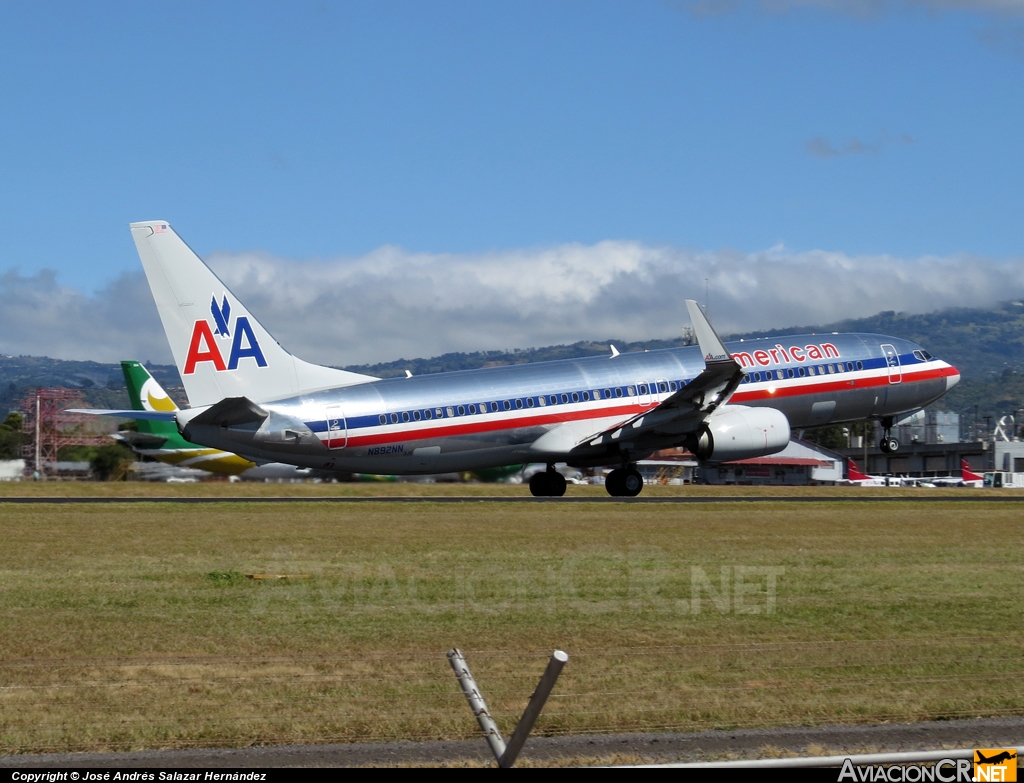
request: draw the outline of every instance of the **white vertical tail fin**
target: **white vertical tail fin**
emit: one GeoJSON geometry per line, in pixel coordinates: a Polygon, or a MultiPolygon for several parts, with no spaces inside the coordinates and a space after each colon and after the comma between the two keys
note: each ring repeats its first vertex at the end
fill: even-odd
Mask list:
{"type": "Polygon", "coordinates": [[[131,223],[131,230],[167,337],[191,404],[195,407],[213,404],[227,397],[246,397],[257,403],[298,395],[306,392],[367,382],[375,378],[304,362],[286,352],[164,220],[131,223]]]}

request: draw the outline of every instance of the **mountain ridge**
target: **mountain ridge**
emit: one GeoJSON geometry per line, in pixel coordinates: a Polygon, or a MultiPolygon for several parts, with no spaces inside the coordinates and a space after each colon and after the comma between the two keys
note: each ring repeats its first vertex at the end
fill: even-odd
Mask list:
{"type": "MultiPolygon", "coordinates": [[[[726,340],[751,339],[803,333],[857,332],[887,334],[917,342],[937,357],[948,361],[960,370],[963,381],[933,407],[956,411],[967,417],[1000,416],[1024,409],[1024,303],[1009,301],[992,308],[955,308],[919,314],[886,311],[864,318],[846,319],[828,324],[755,331],[725,336],[726,340]]],[[[42,387],[79,388],[89,406],[116,408],[129,406],[119,363],[51,359],[46,357],[0,355],[0,408],[11,411],[30,389],[42,387]]],[[[429,358],[401,359],[388,362],[344,366],[346,370],[384,377],[402,377],[407,369],[415,375],[608,354],[613,344],[622,352],[668,348],[689,344],[684,338],[637,341],[609,339],[504,351],[453,352],[429,358]]],[[[187,402],[176,366],[146,363],[150,371],[180,405],[187,402]]]]}

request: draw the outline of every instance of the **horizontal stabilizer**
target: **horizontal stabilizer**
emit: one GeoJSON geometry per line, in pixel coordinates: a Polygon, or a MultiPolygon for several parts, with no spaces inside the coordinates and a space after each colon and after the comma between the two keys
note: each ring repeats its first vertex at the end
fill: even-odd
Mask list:
{"type": "Polygon", "coordinates": [[[150,421],[155,421],[176,422],[175,411],[142,411],[127,409],[70,409],[65,412],[72,413],[108,416],[150,421]]]}
{"type": "Polygon", "coordinates": [[[148,433],[129,431],[122,431],[111,435],[117,440],[135,448],[144,449],[160,449],[164,447],[169,438],[148,433]]]}
{"type": "Polygon", "coordinates": [[[204,411],[187,422],[190,427],[195,425],[223,427],[229,428],[261,423],[269,416],[269,412],[245,397],[233,397],[224,399],[204,411]]]}

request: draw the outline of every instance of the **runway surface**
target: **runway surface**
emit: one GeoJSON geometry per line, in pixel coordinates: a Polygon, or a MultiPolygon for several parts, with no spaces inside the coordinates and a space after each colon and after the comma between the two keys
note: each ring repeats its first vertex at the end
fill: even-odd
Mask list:
{"type": "MultiPolygon", "coordinates": [[[[619,754],[661,761],[698,760],[728,755],[749,759],[763,755],[766,749],[808,755],[824,752],[886,752],[963,747],[1007,747],[1019,745],[1024,734],[1024,716],[898,724],[810,727],[655,734],[587,735],[531,738],[527,743],[521,758],[539,760],[580,757],[607,758],[619,754]]],[[[144,751],[120,753],[76,753],[0,756],[0,768],[65,767],[69,768],[138,767],[158,768],[219,767],[223,768],[310,767],[421,764],[439,764],[471,760],[494,763],[483,737],[473,740],[451,741],[366,743],[144,751]]]]}
{"type": "Polygon", "coordinates": [[[753,503],[817,503],[936,502],[940,503],[977,502],[1016,503],[1024,502],[1024,491],[1018,496],[975,494],[960,496],[895,496],[873,495],[860,497],[848,495],[778,496],[700,496],[615,498],[611,497],[585,497],[537,498],[529,496],[408,496],[312,497],[256,497],[250,496],[228,497],[0,497],[0,504],[108,504],[163,503],[186,504],[251,503],[331,503],[350,504],[373,503],[434,503],[449,504],[472,503],[551,503],[562,504],[599,503],[666,504],[753,503]]]}

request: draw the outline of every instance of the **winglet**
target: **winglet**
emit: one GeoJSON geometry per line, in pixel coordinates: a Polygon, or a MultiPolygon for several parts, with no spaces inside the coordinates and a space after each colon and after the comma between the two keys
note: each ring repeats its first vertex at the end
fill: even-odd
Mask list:
{"type": "Polygon", "coordinates": [[[686,304],[697,341],[701,349],[706,364],[721,362],[731,362],[732,358],[695,300],[686,300],[686,304]]]}

